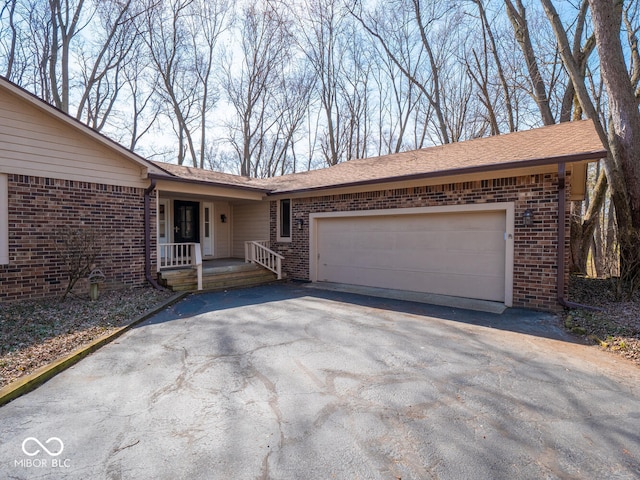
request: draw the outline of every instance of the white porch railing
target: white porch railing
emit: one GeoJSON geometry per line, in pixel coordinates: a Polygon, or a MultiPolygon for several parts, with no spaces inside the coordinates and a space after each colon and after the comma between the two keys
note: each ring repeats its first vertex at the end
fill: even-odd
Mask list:
{"type": "Polygon", "coordinates": [[[158,244],[159,270],[180,267],[192,267],[196,269],[197,273],[198,290],[202,290],[202,255],[200,243],[165,243],[158,244]]]}
{"type": "Polygon", "coordinates": [[[268,248],[269,242],[267,241],[245,241],[245,262],[249,264],[249,262],[258,264],[277,274],[277,278],[279,281],[282,277],[282,260],[285,258],[281,255],[268,248]]]}
{"type": "Polygon", "coordinates": [[[252,253],[251,251],[252,247],[252,243],[258,244],[264,247],[269,248],[271,243],[267,240],[259,240],[257,241],[246,241],[244,242],[245,248],[245,263],[250,263],[252,258],[252,253]]]}

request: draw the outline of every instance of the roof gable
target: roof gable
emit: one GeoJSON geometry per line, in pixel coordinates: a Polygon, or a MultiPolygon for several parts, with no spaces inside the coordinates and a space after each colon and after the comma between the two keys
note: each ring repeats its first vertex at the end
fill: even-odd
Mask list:
{"type": "MultiPolygon", "coordinates": [[[[13,143],[13,148],[28,147],[33,146],[34,152],[22,152],[13,162],[17,164],[21,158],[28,160],[30,156],[43,159],[44,164],[56,158],[60,161],[66,161],[71,172],[76,171],[79,175],[78,166],[73,163],[74,149],[79,156],[84,155],[111,158],[117,164],[123,165],[119,170],[139,172],[138,177],[143,178],[148,173],[165,174],[163,169],[112,140],[11,82],[0,75],[0,96],[7,121],[2,126],[6,135],[5,144],[13,143]],[[37,151],[39,142],[43,151],[37,151]],[[47,151],[46,145],[51,145],[51,150],[47,151]],[[23,109],[18,105],[24,105],[23,109]],[[12,119],[7,117],[13,115],[12,119]]],[[[105,167],[105,183],[110,183],[109,169],[105,167]]]]}

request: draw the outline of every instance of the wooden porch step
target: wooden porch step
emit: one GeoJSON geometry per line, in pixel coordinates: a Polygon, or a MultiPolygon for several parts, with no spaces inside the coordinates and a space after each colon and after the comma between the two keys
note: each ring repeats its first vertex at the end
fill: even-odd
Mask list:
{"type": "MultiPolygon", "coordinates": [[[[203,289],[208,290],[232,288],[254,286],[275,281],[277,277],[274,273],[259,266],[250,264],[227,267],[221,267],[213,269],[207,269],[203,270],[203,289]]],[[[180,270],[172,270],[160,272],[160,283],[174,291],[197,291],[197,274],[195,269],[182,269],[180,270]]]]}

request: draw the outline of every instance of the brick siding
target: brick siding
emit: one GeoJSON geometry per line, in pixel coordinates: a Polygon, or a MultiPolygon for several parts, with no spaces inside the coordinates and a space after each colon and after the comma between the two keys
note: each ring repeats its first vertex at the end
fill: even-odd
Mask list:
{"type": "MultiPolygon", "coordinates": [[[[276,216],[277,202],[272,201],[270,207],[270,241],[274,249],[285,257],[283,269],[289,277],[294,279],[309,280],[309,213],[353,211],[501,202],[513,202],[515,206],[515,216],[513,306],[545,310],[558,310],[556,281],[557,267],[557,231],[558,223],[557,206],[558,179],[557,174],[539,174],[441,185],[311,197],[292,200],[292,242],[276,242],[276,216]],[[532,209],[535,217],[533,227],[524,227],[521,214],[528,208],[532,209]],[[295,220],[302,217],[304,223],[303,230],[295,228],[295,220]]],[[[566,252],[569,253],[569,209],[565,212],[566,224],[566,252]]],[[[568,282],[568,256],[565,262],[565,295],[568,282]]],[[[567,200],[570,191],[567,187],[567,200]]]]}
{"type": "MultiPolygon", "coordinates": [[[[9,240],[9,265],[0,265],[0,301],[56,296],[65,291],[67,278],[55,247],[55,232],[58,227],[82,225],[92,227],[98,231],[102,241],[102,250],[95,264],[106,276],[106,288],[145,285],[144,228],[144,189],[138,188],[18,175],[8,175],[9,240]]],[[[155,258],[156,231],[152,228],[152,259],[155,258]]],[[[88,293],[88,287],[86,281],[78,283],[77,290],[88,293]]],[[[155,226],[155,202],[151,201],[151,224],[155,226]]]]}

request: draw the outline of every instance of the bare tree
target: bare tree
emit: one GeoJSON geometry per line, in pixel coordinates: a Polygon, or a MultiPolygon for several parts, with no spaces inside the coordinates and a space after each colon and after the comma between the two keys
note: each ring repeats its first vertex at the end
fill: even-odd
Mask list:
{"type": "Polygon", "coordinates": [[[477,41],[476,35],[469,35],[471,45],[464,61],[468,74],[476,85],[478,97],[486,114],[486,121],[489,126],[491,135],[501,134],[502,126],[501,116],[506,118],[505,130],[512,132],[516,130],[516,124],[514,118],[515,112],[512,103],[511,87],[508,82],[494,33],[495,26],[489,21],[483,0],[470,0],[477,6],[481,39],[482,50],[476,49],[477,41]]]}
{"type": "Polygon", "coordinates": [[[345,26],[345,35],[343,44],[339,48],[342,57],[338,95],[338,104],[342,106],[341,111],[344,118],[346,147],[345,160],[367,157],[370,149],[370,141],[372,134],[372,120],[371,113],[373,100],[371,94],[371,76],[375,67],[371,59],[371,49],[366,46],[366,38],[349,16],[345,26]]]}
{"type": "Polygon", "coordinates": [[[277,4],[268,1],[262,6],[250,5],[243,8],[238,28],[241,41],[239,58],[229,57],[225,70],[223,86],[229,102],[237,115],[226,123],[229,133],[229,140],[236,154],[241,174],[245,176],[270,176],[288,169],[287,158],[292,148],[296,133],[301,126],[308,100],[310,77],[301,69],[292,68],[292,48],[291,25],[277,4]]]}
{"type": "Polygon", "coordinates": [[[172,0],[165,2],[149,3],[144,13],[144,21],[140,31],[147,46],[151,66],[155,71],[159,80],[157,92],[164,118],[171,124],[177,140],[177,151],[174,155],[181,166],[187,159],[195,167],[204,167],[210,147],[207,137],[209,116],[218,99],[216,84],[212,73],[218,60],[218,46],[220,37],[228,27],[228,19],[231,7],[227,0],[172,0]]]}
{"type": "MultiPolygon", "coordinates": [[[[602,176],[597,183],[597,190],[587,213],[587,220],[591,223],[582,226],[581,233],[586,244],[590,244],[597,219],[597,213],[601,208],[604,201],[604,189],[609,186],[616,213],[618,227],[624,231],[629,231],[633,224],[632,213],[634,207],[630,204],[627,190],[629,183],[633,178],[633,169],[624,171],[625,161],[618,146],[615,135],[607,134],[590,97],[585,82],[585,78],[582,67],[573,54],[566,33],[559,16],[551,0],[541,0],[553,28],[558,44],[561,57],[570,78],[581,108],[585,115],[593,120],[600,139],[607,148],[609,152],[604,162],[604,171],[606,179],[602,176]]],[[[620,31],[622,6],[620,5],[617,23],[609,21],[603,28],[617,31],[617,33],[608,32],[609,36],[617,35],[617,45],[619,49],[619,57],[611,61],[605,59],[604,64],[610,66],[615,63],[616,68],[622,68],[622,75],[617,75],[615,88],[621,88],[621,78],[625,79],[624,85],[632,100],[633,107],[640,126],[640,117],[629,77],[626,71],[625,63],[620,42],[620,31]]],[[[610,85],[606,85],[609,98],[609,106],[612,123],[615,116],[622,112],[615,114],[612,109],[610,85]]],[[[599,54],[601,66],[603,65],[603,55],[609,54],[599,47],[599,54]]],[[[606,83],[605,69],[602,67],[602,76],[606,83]]],[[[597,28],[595,28],[596,41],[599,45],[597,28]]],[[[638,128],[638,140],[640,140],[640,128],[638,128]]],[[[629,124],[626,128],[636,128],[629,124]]],[[[597,22],[594,17],[594,27],[597,22]]],[[[631,119],[631,125],[636,120],[631,119]]],[[[583,253],[586,248],[583,243],[583,253]]]]}
{"type": "Polygon", "coordinates": [[[457,63],[447,68],[441,68],[440,76],[442,85],[446,94],[441,95],[442,108],[445,113],[444,118],[448,137],[451,142],[458,142],[466,139],[480,136],[479,132],[483,131],[483,127],[484,121],[478,122],[474,121],[471,114],[471,109],[474,103],[474,93],[472,81],[463,69],[457,63]]]}
{"type": "Polygon", "coordinates": [[[48,0],[51,25],[51,46],[49,60],[49,69],[48,73],[51,93],[55,107],[69,113],[70,77],[70,55],[72,42],[75,38],[86,25],[85,21],[80,19],[85,0],[48,0]]]}
{"type": "Polygon", "coordinates": [[[118,97],[123,81],[122,71],[126,63],[130,58],[136,41],[134,20],[141,13],[133,8],[133,0],[127,0],[122,2],[104,1],[99,3],[93,16],[92,28],[93,34],[89,45],[80,49],[77,54],[82,77],[82,88],[75,115],[79,119],[83,119],[84,123],[99,131],[103,129],[118,97]]]}
{"type": "Polygon", "coordinates": [[[25,67],[25,75],[21,80],[20,84],[34,93],[49,103],[54,103],[51,92],[51,83],[49,79],[50,65],[49,60],[52,48],[52,31],[51,16],[48,2],[43,0],[27,0],[17,5],[24,20],[24,34],[25,39],[23,43],[24,57],[28,63],[25,67]]]}
{"type": "Polygon", "coordinates": [[[623,11],[623,22],[626,33],[630,57],[630,70],[631,83],[636,97],[640,103],[640,52],[638,38],[638,32],[640,32],[640,6],[637,2],[629,1],[623,11]]]}
{"type": "Polygon", "coordinates": [[[515,0],[515,4],[510,0],[505,0],[505,4],[508,17],[513,27],[515,37],[521,48],[528,71],[532,89],[532,94],[539,109],[544,125],[550,125],[555,123],[555,119],[551,109],[547,87],[538,64],[538,57],[536,54],[531,37],[525,8],[521,0],[515,0]]]}
{"type": "Polygon", "coordinates": [[[320,145],[323,157],[327,165],[334,165],[346,158],[348,126],[350,121],[346,106],[342,100],[343,86],[343,59],[346,22],[346,14],[340,10],[339,3],[335,0],[310,0],[306,5],[306,18],[302,18],[302,24],[300,29],[302,49],[307,57],[309,65],[313,68],[317,80],[316,87],[316,94],[319,99],[323,116],[323,123],[316,123],[316,128],[322,128],[324,132],[320,137],[320,145]]]}
{"type": "MultiPolygon", "coordinates": [[[[600,60],[601,73],[607,92],[609,111],[611,122],[609,133],[609,143],[614,163],[614,168],[609,175],[616,212],[617,224],[619,229],[621,252],[621,276],[637,278],[640,267],[635,248],[636,232],[640,232],[640,117],[633,76],[628,73],[621,40],[621,29],[624,6],[622,0],[613,3],[600,0],[589,0],[596,41],[600,60]],[[611,182],[611,175],[616,177],[611,182]],[[621,173],[622,179],[617,178],[621,173]]],[[[637,40],[634,47],[637,62],[637,40]]],[[[637,29],[633,29],[629,32],[634,36],[637,29]]]]}
{"type": "Polygon", "coordinates": [[[16,8],[17,2],[14,0],[5,0],[0,9],[0,45],[3,51],[6,65],[4,74],[7,78],[12,79],[14,72],[14,66],[16,59],[17,45],[19,32],[16,23],[16,8]]]}
{"type": "Polygon", "coordinates": [[[264,132],[269,128],[264,124],[270,120],[265,117],[267,103],[265,99],[276,85],[276,72],[280,71],[285,60],[287,42],[283,36],[279,15],[269,3],[265,10],[261,10],[255,5],[248,6],[243,9],[240,21],[240,29],[242,56],[239,66],[234,65],[233,56],[229,59],[226,69],[223,84],[227,96],[237,115],[237,122],[226,122],[231,133],[229,137],[238,158],[241,176],[255,176],[257,164],[264,146],[263,140],[264,132]]]}
{"type": "Polygon", "coordinates": [[[159,85],[159,74],[155,69],[151,68],[144,52],[139,44],[134,47],[131,58],[126,64],[122,74],[124,78],[123,87],[126,87],[129,93],[123,100],[128,104],[131,110],[131,115],[120,123],[125,127],[120,130],[128,133],[128,140],[122,135],[120,141],[128,146],[129,150],[135,151],[140,141],[153,127],[160,113],[159,105],[152,100],[159,85]]]}
{"type": "MultiPolygon", "coordinates": [[[[444,120],[450,142],[457,142],[470,138],[475,138],[484,135],[487,129],[487,122],[485,116],[480,114],[481,110],[485,108],[480,100],[482,96],[466,67],[466,44],[465,39],[474,37],[467,21],[468,17],[463,10],[451,8],[444,17],[440,20],[438,28],[443,33],[439,35],[434,35],[432,42],[436,55],[442,92],[440,95],[444,120]]],[[[431,142],[436,143],[441,140],[438,134],[431,142]]],[[[487,94],[490,87],[487,83],[487,94]]],[[[495,113],[497,109],[491,108],[495,113]]]]}
{"type": "Polygon", "coordinates": [[[475,48],[472,48],[470,54],[471,58],[466,58],[465,61],[468,74],[477,87],[479,99],[483,106],[486,113],[486,120],[490,127],[490,135],[500,135],[500,128],[497,113],[495,108],[496,104],[494,90],[491,85],[487,51],[487,43],[486,34],[483,30],[483,54],[479,55],[475,48]]]}
{"type": "Polygon", "coordinates": [[[422,147],[421,143],[410,140],[411,123],[420,103],[425,99],[416,86],[403,75],[393,62],[383,52],[379,52],[378,57],[379,68],[373,70],[372,75],[375,81],[378,94],[377,118],[378,144],[377,151],[378,155],[397,153],[404,149],[410,148],[414,149],[422,147]]]}
{"type": "Polygon", "coordinates": [[[8,49],[7,76],[62,110],[82,120],[96,130],[102,130],[116,101],[120,89],[119,74],[129,53],[134,38],[132,24],[134,14],[131,7],[134,1],[106,0],[99,2],[86,2],[82,0],[17,0],[7,3],[11,36],[8,49]],[[90,25],[91,35],[80,35],[90,25]]]}
{"type": "MultiPolygon", "coordinates": [[[[606,146],[607,140],[604,131],[603,122],[589,94],[586,81],[586,73],[588,60],[595,46],[594,37],[590,37],[582,44],[585,25],[587,17],[588,4],[586,0],[582,2],[576,18],[573,43],[571,47],[567,32],[554,6],[550,0],[541,0],[552,27],[563,63],[569,77],[563,98],[560,116],[560,121],[578,120],[584,114],[593,120],[602,141],[606,146]],[[573,117],[571,114],[573,105],[575,106],[573,117]]],[[[572,271],[586,273],[588,253],[593,244],[593,237],[600,213],[606,197],[608,181],[603,169],[595,183],[592,196],[586,204],[586,209],[581,216],[582,204],[576,203],[572,204],[571,233],[572,271]]]]}
{"type": "Polygon", "coordinates": [[[228,0],[196,0],[192,5],[192,14],[190,18],[191,41],[195,64],[195,70],[200,87],[199,98],[200,138],[198,167],[204,168],[205,160],[209,146],[207,142],[208,115],[218,100],[217,90],[212,84],[212,74],[217,53],[217,46],[221,36],[229,26],[228,17],[231,9],[228,0]]]}
{"type": "Polygon", "coordinates": [[[153,5],[149,5],[145,12],[144,31],[141,32],[145,39],[153,66],[159,74],[161,87],[158,91],[161,100],[166,107],[165,114],[170,121],[178,140],[177,163],[183,165],[188,151],[194,167],[198,165],[192,132],[195,114],[198,109],[197,83],[194,73],[194,66],[187,53],[190,45],[188,32],[185,24],[189,6],[195,0],[174,0],[153,5]]]}
{"type": "Polygon", "coordinates": [[[350,11],[363,27],[382,48],[388,56],[409,80],[418,88],[428,101],[430,105],[429,111],[435,115],[434,128],[439,143],[449,143],[451,139],[446,117],[443,96],[445,90],[441,79],[449,51],[434,48],[434,42],[438,43],[438,47],[452,46],[452,42],[446,41],[451,31],[446,18],[455,8],[451,2],[413,0],[408,3],[400,1],[387,3],[373,12],[367,12],[358,1],[350,11]],[[412,44],[392,40],[398,37],[398,32],[403,32],[408,24],[411,31],[412,44]],[[411,69],[410,59],[420,58],[417,69],[411,69]]]}
{"type": "Polygon", "coordinates": [[[260,110],[266,112],[265,117],[273,120],[268,122],[260,122],[261,129],[255,139],[261,145],[256,151],[260,153],[252,159],[252,176],[259,177],[269,177],[292,172],[295,168],[295,149],[297,141],[297,136],[301,129],[308,110],[308,100],[313,82],[309,72],[303,69],[292,71],[285,69],[280,74],[280,81],[270,93],[264,97],[266,104],[260,106],[260,110]]]}
{"type": "Polygon", "coordinates": [[[509,132],[516,132],[516,124],[514,118],[514,109],[512,103],[512,96],[510,87],[506,77],[502,61],[499,54],[497,45],[491,24],[487,19],[486,10],[482,5],[482,0],[474,0],[478,7],[481,20],[483,33],[489,39],[489,45],[495,64],[496,69],[503,95],[504,100],[509,132]]]}

